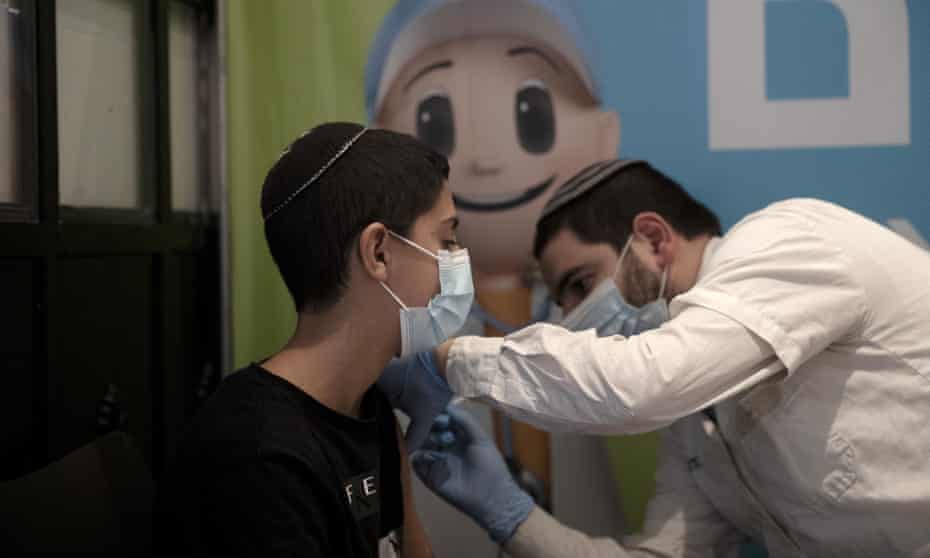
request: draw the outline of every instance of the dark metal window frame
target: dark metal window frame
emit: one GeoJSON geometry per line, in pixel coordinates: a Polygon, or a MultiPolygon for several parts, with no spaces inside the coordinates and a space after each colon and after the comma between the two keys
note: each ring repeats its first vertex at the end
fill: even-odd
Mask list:
{"type": "MultiPolygon", "coordinates": [[[[210,41],[215,35],[216,14],[214,2],[202,0],[128,0],[139,5],[140,26],[138,67],[141,95],[140,104],[141,162],[139,184],[130,185],[140,189],[140,207],[129,209],[60,206],[59,201],[58,91],[55,0],[27,0],[20,3],[21,50],[13,54],[21,79],[16,90],[19,111],[15,139],[23,148],[18,152],[19,184],[14,185],[19,196],[17,203],[0,203],[0,225],[25,222],[37,225],[85,224],[89,225],[122,223],[127,225],[198,224],[212,223],[216,218],[209,213],[172,210],[171,189],[170,73],[168,16],[171,3],[176,2],[194,8],[198,13],[198,51],[215,60],[210,41]]],[[[215,180],[204,161],[203,183],[200,187],[204,188],[215,180]]],[[[202,145],[204,156],[208,156],[209,138],[202,134],[196,140],[202,145]]],[[[203,76],[201,86],[212,87],[211,76],[203,76]]],[[[201,96],[196,102],[203,103],[208,101],[201,96]]],[[[211,114],[206,110],[198,110],[203,114],[211,114]]]]}
{"type": "MultiPolygon", "coordinates": [[[[219,115],[215,113],[215,106],[208,102],[210,93],[215,91],[219,77],[216,65],[219,58],[216,51],[217,37],[217,15],[214,2],[203,0],[169,0],[165,11],[166,63],[163,70],[165,76],[170,72],[170,63],[167,25],[170,14],[170,4],[179,4],[194,8],[198,14],[196,19],[197,35],[196,40],[197,56],[196,65],[198,69],[197,100],[201,105],[199,112],[209,125],[197,128],[197,141],[201,146],[202,159],[196,162],[200,166],[199,175],[206,185],[214,185],[218,184],[218,177],[214,175],[212,162],[213,158],[210,131],[219,120],[219,115]]],[[[166,202],[170,212],[168,219],[171,223],[192,224],[217,224],[217,207],[208,212],[174,209],[170,197],[166,202]]],[[[163,111],[170,119],[170,95],[161,95],[160,100],[164,105],[163,111]]],[[[201,196],[213,202],[215,192],[209,188],[200,192],[201,196]]],[[[169,136],[168,148],[170,151],[170,129],[169,136]]]]}
{"type": "MultiPolygon", "coordinates": [[[[167,321],[179,287],[171,282],[171,254],[195,252],[212,240],[208,236],[215,233],[217,218],[213,211],[205,215],[172,211],[171,191],[170,112],[168,12],[172,1],[180,1],[198,9],[200,30],[215,35],[217,20],[214,0],[126,0],[142,4],[144,25],[141,33],[142,109],[141,129],[144,154],[141,181],[143,197],[150,196],[149,206],[134,210],[60,207],[59,198],[58,90],[56,28],[56,0],[25,0],[22,4],[24,38],[21,56],[26,72],[20,91],[26,110],[18,141],[24,146],[20,188],[21,204],[0,204],[0,258],[27,259],[34,265],[35,303],[40,318],[36,320],[33,353],[36,357],[33,384],[35,419],[39,432],[46,432],[34,438],[33,460],[37,467],[46,463],[50,452],[48,429],[51,404],[55,404],[57,377],[65,372],[53,369],[57,335],[54,296],[58,288],[56,272],[60,258],[79,256],[146,254],[154,256],[154,301],[165,313],[157,312],[152,366],[153,386],[161,385],[161,376],[176,356],[167,321]]],[[[153,412],[160,417],[164,403],[159,394],[153,394],[153,412]]],[[[162,437],[159,420],[154,421],[155,437],[162,437]]],[[[216,178],[206,174],[202,188],[216,178]]],[[[155,462],[160,462],[159,447],[155,447],[155,462]]]]}

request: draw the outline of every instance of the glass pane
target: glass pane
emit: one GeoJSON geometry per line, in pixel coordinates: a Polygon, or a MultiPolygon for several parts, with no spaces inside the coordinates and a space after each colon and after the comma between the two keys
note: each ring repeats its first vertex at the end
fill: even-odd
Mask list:
{"type": "Polygon", "coordinates": [[[204,135],[206,116],[198,97],[199,71],[197,13],[191,6],[172,1],[169,11],[170,118],[171,134],[172,198],[173,209],[189,211],[204,211],[208,208],[206,183],[204,170],[207,160],[204,145],[204,135]]]}
{"type": "Polygon", "coordinates": [[[21,124],[16,117],[23,113],[22,100],[19,96],[18,87],[22,82],[23,76],[19,74],[24,69],[17,59],[24,47],[21,43],[22,16],[18,0],[0,0],[0,203],[22,203],[22,181],[20,159],[21,140],[18,129],[21,124]]]}
{"type": "Polygon", "coordinates": [[[60,204],[66,206],[113,208],[135,208],[141,205],[141,125],[140,121],[141,89],[138,59],[141,28],[141,9],[145,4],[129,0],[68,0],[56,2],[59,140],[60,204]]]}

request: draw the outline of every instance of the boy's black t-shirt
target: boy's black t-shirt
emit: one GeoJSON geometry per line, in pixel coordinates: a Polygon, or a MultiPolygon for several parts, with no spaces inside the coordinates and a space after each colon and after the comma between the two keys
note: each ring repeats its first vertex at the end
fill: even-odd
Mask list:
{"type": "Polygon", "coordinates": [[[172,555],[221,556],[328,556],[349,558],[378,556],[379,541],[401,526],[403,513],[399,454],[394,414],[382,393],[374,386],[364,396],[360,421],[329,409],[287,381],[254,364],[228,377],[207,402],[185,434],[160,499],[162,541],[171,540],[172,555]]]}

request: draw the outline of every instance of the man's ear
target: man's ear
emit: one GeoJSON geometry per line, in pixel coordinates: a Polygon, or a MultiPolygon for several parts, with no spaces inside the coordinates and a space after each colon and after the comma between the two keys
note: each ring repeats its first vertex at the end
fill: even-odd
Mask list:
{"type": "Polygon", "coordinates": [[[637,214],[634,218],[632,229],[634,237],[645,239],[648,243],[649,254],[655,259],[656,263],[660,269],[666,267],[672,260],[674,255],[676,235],[671,225],[658,213],[648,211],[637,214]]]}
{"type": "Polygon", "coordinates": [[[602,148],[600,155],[601,160],[604,160],[616,158],[621,144],[621,127],[620,116],[616,111],[610,110],[603,110],[598,113],[599,122],[598,125],[602,148]]]}
{"type": "Polygon", "coordinates": [[[364,271],[373,279],[380,282],[388,282],[388,273],[391,257],[390,248],[387,239],[388,234],[387,229],[382,223],[376,222],[365,227],[359,235],[358,246],[358,251],[360,262],[364,271]]]}

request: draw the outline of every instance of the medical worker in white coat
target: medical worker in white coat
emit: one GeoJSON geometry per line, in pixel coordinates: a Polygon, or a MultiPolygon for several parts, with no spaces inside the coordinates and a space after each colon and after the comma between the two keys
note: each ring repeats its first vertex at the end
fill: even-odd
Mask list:
{"type": "Polygon", "coordinates": [[[717,218],[673,181],[642,161],[613,160],[593,165],[563,185],[553,197],[538,224],[534,251],[552,295],[567,313],[562,325],[536,324],[503,338],[460,337],[440,345],[435,352],[388,368],[382,382],[396,404],[412,418],[407,442],[414,451],[414,466],[428,486],[480,523],[515,558],[737,556],[747,538],[762,544],[771,556],[930,556],[930,254],[877,223],[837,205],[812,199],[787,199],[749,215],[721,237],[717,218]],[[546,430],[621,435],[663,429],[656,494],[649,506],[643,534],[627,540],[594,539],[558,523],[514,485],[490,440],[461,410],[438,416],[454,393],[492,406],[546,430]]]}

